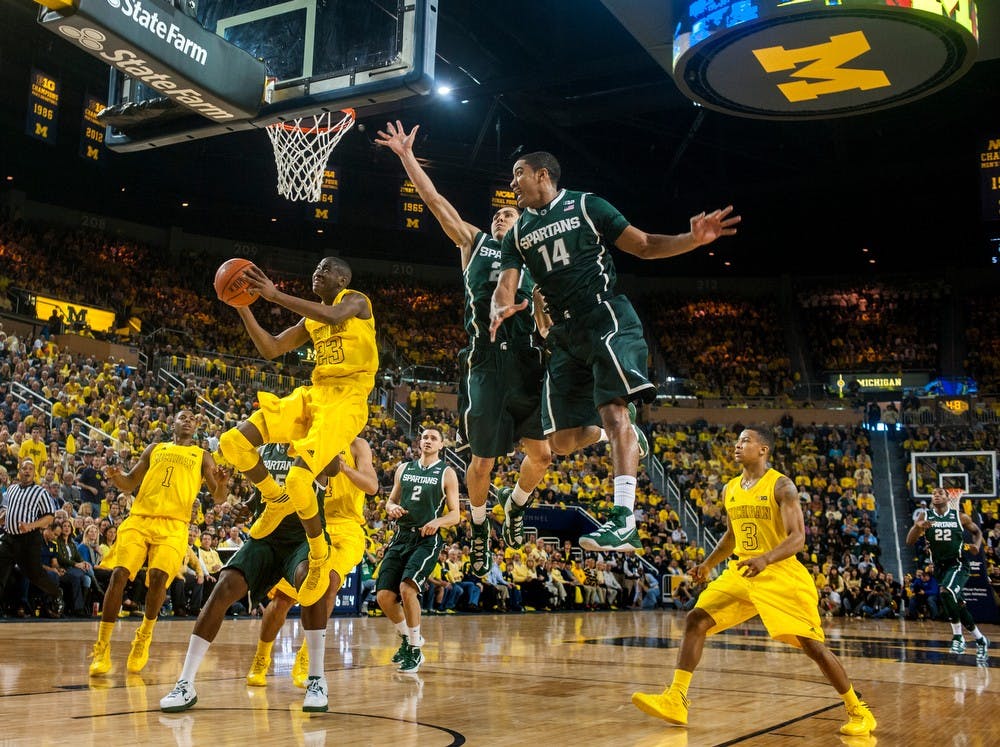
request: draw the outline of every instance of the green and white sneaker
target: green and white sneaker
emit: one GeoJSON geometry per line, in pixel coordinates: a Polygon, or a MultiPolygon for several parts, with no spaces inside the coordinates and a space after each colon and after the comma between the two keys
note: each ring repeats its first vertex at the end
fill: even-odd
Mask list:
{"type": "Polygon", "coordinates": [[[424,657],[419,647],[410,647],[407,656],[400,665],[397,671],[403,673],[415,673],[419,671],[420,666],[424,661],[424,657]]]}
{"type": "Polygon", "coordinates": [[[636,424],[637,416],[637,409],[634,402],[629,402],[627,407],[632,428],[637,438],[640,459],[645,458],[649,453],[649,444],[648,439],[643,430],[636,424]]]}
{"type": "Polygon", "coordinates": [[[976,659],[977,663],[987,663],[989,659],[988,649],[989,651],[989,640],[984,636],[976,641],[976,659]]]}
{"type": "Polygon", "coordinates": [[[958,655],[963,654],[966,648],[966,643],[963,636],[959,635],[960,636],[953,636],[950,648],[951,653],[958,655]]]}
{"type": "Polygon", "coordinates": [[[587,551],[600,551],[633,552],[643,547],[636,530],[626,528],[626,521],[633,513],[625,506],[613,506],[608,521],[593,532],[583,535],[579,541],[580,547],[587,551]]]}
{"type": "Polygon", "coordinates": [[[492,558],[490,550],[490,528],[489,519],[485,519],[482,524],[478,525],[472,522],[472,536],[470,552],[470,567],[473,574],[482,579],[490,572],[492,565],[492,558]]]}
{"type": "Polygon", "coordinates": [[[523,515],[534,499],[532,498],[523,506],[516,504],[512,499],[513,488],[501,488],[498,493],[498,498],[504,510],[504,521],[502,527],[502,536],[506,544],[515,549],[522,547],[525,542],[523,515]]]}
{"type": "Polygon", "coordinates": [[[321,676],[311,676],[307,678],[306,691],[302,708],[302,712],[328,712],[328,704],[327,683],[325,677],[321,676]]]}
{"type": "Polygon", "coordinates": [[[407,635],[401,635],[401,645],[392,657],[391,662],[395,664],[399,664],[403,662],[408,655],[410,648],[409,639],[407,635]]]}

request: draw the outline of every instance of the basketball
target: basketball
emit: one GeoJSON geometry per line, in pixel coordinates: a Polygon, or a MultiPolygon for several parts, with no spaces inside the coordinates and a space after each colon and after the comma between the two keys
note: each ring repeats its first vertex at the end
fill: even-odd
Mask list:
{"type": "Polygon", "coordinates": [[[247,283],[243,276],[244,271],[249,267],[254,266],[250,260],[239,258],[233,258],[223,263],[218,269],[215,275],[214,286],[218,298],[227,304],[236,307],[248,306],[258,299],[258,294],[247,292],[247,283]]]}

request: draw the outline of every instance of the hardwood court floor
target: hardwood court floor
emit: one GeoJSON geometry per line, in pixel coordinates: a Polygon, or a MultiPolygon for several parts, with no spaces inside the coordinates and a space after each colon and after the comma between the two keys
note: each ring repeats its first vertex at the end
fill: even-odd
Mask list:
{"type": "MultiPolygon", "coordinates": [[[[671,674],[684,619],[679,613],[668,611],[430,617],[423,623],[427,660],[417,675],[399,675],[390,661],[398,639],[385,618],[336,618],[328,631],[326,669],[330,693],[330,713],[307,715],[300,711],[303,692],[293,687],[288,676],[301,633],[298,620],[288,621],[275,645],[272,672],[267,688],[247,688],[244,677],[254,651],[258,621],[226,620],[196,679],[199,702],[184,714],[161,714],[157,702],[172,686],[180,670],[193,621],[165,619],[156,627],[149,664],[141,675],[126,675],[125,660],[137,619],[120,621],[112,641],[113,672],[92,680],[87,675],[88,656],[96,630],[96,622],[5,622],[0,627],[0,741],[4,745],[230,745],[245,744],[325,746],[378,745],[434,747],[448,745],[624,745],[657,746],[760,745],[779,747],[833,745],[989,747],[1000,743],[1000,645],[990,666],[977,668],[973,649],[959,658],[946,652],[950,632],[946,624],[827,620],[828,641],[873,709],[879,724],[875,739],[841,739],[836,732],[845,715],[840,700],[803,653],[769,639],[757,621],[710,639],[691,689],[690,727],[676,728],[638,712],[628,701],[633,690],[659,691],[671,674]]],[[[984,625],[984,632],[1000,642],[1000,628],[984,625]]]]}

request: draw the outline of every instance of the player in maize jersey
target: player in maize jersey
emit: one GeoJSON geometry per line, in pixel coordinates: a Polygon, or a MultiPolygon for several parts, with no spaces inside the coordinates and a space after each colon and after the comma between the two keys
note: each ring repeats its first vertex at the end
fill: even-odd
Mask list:
{"type": "Polygon", "coordinates": [[[461,372],[459,386],[459,435],[470,446],[471,458],[465,477],[469,498],[473,537],[470,550],[470,563],[473,574],[484,578],[491,566],[490,531],[486,508],[491,474],[497,457],[508,455],[519,441],[524,453],[516,486],[501,488],[499,496],[504,512],[503,536],[508,545],[519,547],[524,544],[523,515],[552,458],[542,427],[540,404],[543,369],[541,351],[533,346],[532,335],[536,326],[529,300],[533,284],[526,272],[516,291],[517,300],[528,302],[526,307],[512,316],[494,340],[490,339],[490,301],[499,274],[501,241],[520,214],[514,207],[502,207],[494,214],[489,235],[464,220],[439,192],[414,155],[412,146],[420,125],[406,133],[399,121],[387,124],[375,142],[394,151],[419,194],[459,250],[465,289],[465,327],[470,343],[459,355],[461,372]]]}
{"type": "Polygon", "coordinates": [[[735,233],[740,217],[729,217],[733,207],[691,217],[689,233],[676,236],[648,234],[634,227],[610,204],[595,195],[558,188],[561,167],[551,153],[539,152],[526,155],[514,164],[511,184],[523,213],[501,242],[501,274],[492,300],[491,333],[498,334],[506,320],[525,306],[515,295],[522,268],[527,267],[539,287],[552,321],[546,341],[550,354],[542,394],[543,425],[554,454],[568,454],[606,438],[610,442],[616,494],[609,522],[579,540],[585,550],[633,551],[641,546],[633,514],[637,470],[644,439],[633,425],[634,400],[653,401],[657,392],[646,376],[648,352],[640,322],[628,299],[615,291],[616,273],[610,249],[611,245],[645,260],[675,256],[735,233]]]}
{"type": "Polygon", "coordinates": [[[961,556],[964,543],[964,532],[968,530],[972,540],[969,546],[970,553],[979,554],[983,538],[982,530],[968,515],[955,508],[949,508],[947,490],[939,487],[932,492],[930,513],[925,510],[908,532],[906,539],[907,545],[914,545],[921,536],[926,539],[933,562],[933,574],[940,587],[940,598],[953,632],[951,651],[956,654],[964,653],[966,645],[962,627],[971,632],[976,640],[978,663],[987,663],[989,642],[978,628],[963,599],[962,591],[970,576],[970,569],[961,556]]]}
{"type": "Polygon", "coordinates": [[[169,584],[177,574],[187,554],[189,525],[193,506],[204,480],[217,504],[226,498],[228,479],[211,455],[193,441],[198,419],[187,409],[178,412],[173,421],[173,441],[148,445],[136,465],[126,475],[116,466],[106,467],[106,476],[121,490],[127,492],[138,490],[129,515],[121,525],[112,551],[102,562],[103,567],[114,568],[104,596],[102,616],[89,670],[91,676],[105,674],[111,669],[110,638],[121,608],[125,585],[146,564],[146,584],[148,588],[142,622],[136,632],[127,662],[128,672],[139,673],[147,663],[152,633],[169,584]]]}
{"type": "MultiPolygon", "coordinates": [[[[331,563],[333,570],[330,587],[334,600],[346,576],[363,558],[366,541],[363,529],[366,496],[378,493],[378,478],[374,468],[371,449],[367,441],[361,438],[355,438],[349,451],[336,457],[331,467],[325,474],[329,476],[322,498],[327,533],[330,538],[334,559],[331,563]]],[[[284,577],[271,590],[271,599],[262,616],[257,648],[251,669],[247,676],[247,684],[253,686],[265,686],[273,644],[291,608],[298,600],[296,590],[284,577]]],[[[322,676],[323,666],[322,649],[318,635],[307,630],[292,670],[293,684],[308,690],[314,678],[322,676]],[[308,654],[311,646],[320,652],[318,661],[308,654]]]]}
{"type": "Polygon", "coordinates": [[[798,491],[791,479],[768,466],[773,440],[767,430],[749,427],[740,433],[734,451],[735,462],[742,465],[742,474],[726,483],[721,496],[729,519],[726,532],[708,557],[689,572],[696,584],[705,581],[713,567],[735,554],[724,572],[705,588],[692,611],[688,612],[672,684],[661,694],[633,693],[632,701],[641,711],[677,725],[687,725],[688,705],[687,691],[694,671],[700,660],[706,636],[718,633],[758,615],[771,637],[801,649],[813,660],[844,701],[849,719],[839,730],[847,736],[867,736],[878,725],[866,704],[859,700],[839,659],[827,648],[818,611],[818,592],[810,573],[795,556],[805,545],[805,526],[798,491]]]}
{"type": "Polygon", "coordinates": [[[310,547],[308,575],[298,590],[301,603],[307,607],[325,597],[331,554],[315,499],[313,481],[339,453],[346,451],[364,427],[368,416],[368,401],[378,364],[373,311],[368,297],[347,287],[352,277],[349,265],[341,258],[327,257],[320,261],[312,274],[312,290],[322,301],[311,301],[280,292],[266,275],[253,265],[243,273],[249,290],[302,316],[298,323],[274,336],[258,324],[250,307],[235,307],[258,351],[270,360],[312,341],[316,356],[311,385],[301,386],[282,399],[265,391],[258,394],[260,409],[247,420],[221,435],[219,448],[223,456],[254,483],[265,502],[265,510],[251,528],[251,536],[260,538],[273,531],[287,514],[296,511],[304,526],[310,547]],[[256,449],[265,443],[288,443],[295,458],[286,478],[283,490],[263,464],[256,449]]]}
{"type": "Polygon", "coordinates": [[[399,665],[399,672],[416,673],[424,660],[421,650],[424,640],[420,630],[421,620],[420,593],[434,568],[442,545],[440,529],[458,524],[460,518],[457,474],[439,457],[444,441],[438,429],[427,428],[421,434],[418,444],[420,458],[399,464],[394,475],[394,484],[386,505],[386,514],[396,522],[396,531],[386,549],[378,569],[377,586],[377,602],[396,629],[401,638],[401,645],[392,660],[399,665]]]}
{"type": "MultiPolygon", "coordinates": [[[[222,570],[217,584],[196,621],[180,676],[173,690],[160,700],[161,711],[174,712],[186,710],[197,703],[195,676],[231,605],[249,595],[255,604],[261,602],[275,585],[283,582],[289,595],[279,593],[269,606],[278,605],[286,610],[294,603],[295,587],[301,585],[308,569],[309,546],[302,526],[297,516],[290,514],[272,531],[262,538],[250,537],[222,570]]],[[[351,444],[350,455],[337,455],[319,477],[321,482],[327,482],[327,488],[314,495],[319,517],[324,520],[324,506],[330,506],[332,515],[325,517],[326,526],[332,530],[333,557],[326,593],[318,602],[302,606],[302,624],[310,655],[304,680],[306,690],[302,710],[306,712],[322,712],[328,709],[327,687],[324,674],[325,658],[325,630],[343,579],[360,559],[364,547],[363,522],[364,491],[378,489],[368,443],[358,437],[351,444]],[[358,483],[356,490],[345,490],[345,482],[358,483]],[[360,462],[358,471],[349,466],[360,462]]],[[[262,461],[278,476],[291,467],[292,461],[284,445],[268,444],[261,450],[262,461]]],[[[237,517],[251,514],[260,508],[257,496],[238,508],[237,517]]],[[[269,619],[262,621],[262,636],[269,619]]],[[[265,649],[269,665],[270,644],[265,649]]]]}

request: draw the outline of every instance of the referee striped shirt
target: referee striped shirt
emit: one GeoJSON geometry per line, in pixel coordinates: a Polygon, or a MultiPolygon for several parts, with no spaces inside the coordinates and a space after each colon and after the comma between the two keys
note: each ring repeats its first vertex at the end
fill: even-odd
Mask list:
{"type": "Polygon", "coordinates": [[[44,516],[53,514],[52,503],[48,493],[41,485],[33,484],[26,487],[18,483],[13,483],[8,486],[4,499],[7,513],[5,531],[9,534],[22,534],[19,527],[21,523],[31,524],[44,516]]]}

